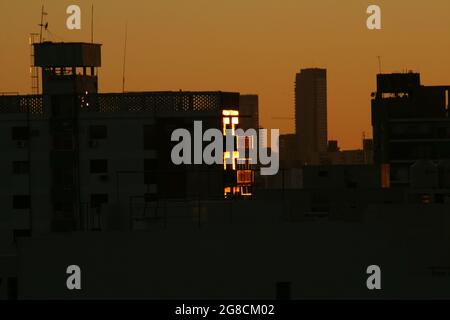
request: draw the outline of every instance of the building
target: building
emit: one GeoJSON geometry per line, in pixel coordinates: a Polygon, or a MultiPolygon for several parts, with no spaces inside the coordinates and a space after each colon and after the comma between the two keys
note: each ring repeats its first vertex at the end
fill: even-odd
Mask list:
{"type": "Polygon", "coordinates": [[[372,105],[372,122],[374,139],[373,143],[374,153],[374,162],[378,164],[385,164],[390,166],[390,175],[391,185],[403,187],[408,186],[410,182],[410,166],[420,160],[429,160],[437,162],[441,160],[450,159],[450,150],[449,145],[450,139],[449,96],[450,86],[427,86],[421,85],[420,74],[411,72],[402,74],[377,74],[377,91],[373,94],[372,105]]]}
{"type": "Polygon", "coordinates": [[[298,138],[300,156],[303,163],[308,164],[317,164],[320,162],[321,154],[326,153],[327,149],[327,75],[326,69],[311,68],[313,69],[303,69],[296,75],[295,88],[295,122],[296,134],[298,138]]]}
{"type": "Polygon", "coordinates": [[[340,150],[338,145],[338,141],[332,140],[328,142],[328,146],[327,159],[321,164],[340,165],[352,165],[373,164],[373,140],[363,138],[363,145],[362,149],[348,150],[340,150]]]}
{"type": "Polygon", "coordinates": [[[106,227],[102,223],[104,214],[117,215],[116,220],[108,219],[119,228],[132,228],[135,218],[144,219],[160,201],[188,201],[223,198],[226,191],[238,195],[242,190],[237,187],[237,173],[234,166],[197,164],[193,165],[175,165],[171,160],[171,151],[176,142],[171,141],[171,134],[175,129],[184,128],[194,134],[193,122],[197,120],[202,121],[203,131],[209,128],[234,128],[239,122],[239,93],[211,92],[172,92],[98,93],[97,69],[101,66],[101,45],[88,43],[57,43],[46,42],[35,45],[35,65],[42,69],[42,95],[24,96],[0,96],[0,143],[3,147],[1,163],[1,195],[0,208],[5,218],[0,223],[13,239],[19,236],[57,231],[88,230],[100,230],[106,227]]]}
{"type": "Polygon", "coordinates": [[[258,95],[254,94],[241,94],[239,100],[239,107],[240,113],[239,115],[240,123],[239,127],[246,130],[249,129],[254,129],[258,130],[260,126],[259,123],[259,99],[258,95]]]}
{"type": "Polygon", "coordinates": [[[300,157],[298,147],[298,140],[296,134],[284,134],[279,136],[279,142],[280,166],[281,169],[295,168],[299,168],[303,165],[299,159],[300,157]]]}
{"type": "Polygon", "coordinates": [[[239,154],[239,159],[241,163],[237,163],[237,184],[236,189],[240,191],[237,193],[241,196],[251,196],[253,191],[253,187],[255,183],[255,177],[259,167],[256,163],[252,163],[252,160],[258,160],[258,155],[251,157],[255,150],[257,153],[259,146],[257,145],[263,143],[258,139],[259,127],[259,97],[255,94],[247,94],[245,95],[240,95],[239,102],[239,128],[244,130],[245,134],[237,138],[237,143],[239,150],[244,150],[245,154],[239,154]],[[253,136],[251,133],[253,129],[253,136]]]}

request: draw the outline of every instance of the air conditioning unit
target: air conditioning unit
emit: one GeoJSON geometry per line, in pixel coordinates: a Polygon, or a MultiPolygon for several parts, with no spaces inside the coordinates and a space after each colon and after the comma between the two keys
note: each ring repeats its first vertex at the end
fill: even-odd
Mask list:
{"type": "Polygon", "coordinates": [[[99,143],[98,140],[89,140],[89,148],[97,148],[99,147],[99,143]]]}
{"type": "Polygon", "coordinates": [[[20,148],[26,148],[27,146],[27,141],[25,140],[18,140],[17,143],[17,147],[20,148]]]}

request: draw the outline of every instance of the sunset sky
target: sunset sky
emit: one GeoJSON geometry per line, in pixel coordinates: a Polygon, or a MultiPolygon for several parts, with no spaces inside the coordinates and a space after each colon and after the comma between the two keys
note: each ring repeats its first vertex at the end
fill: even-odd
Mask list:
{"type": "Polygon", "coordinates": [[[126,91],[180,90],[219,90],[258,94],[260,98],[260,114],[262,125],[268,128],[280,128],[283,133],[294,132],[294,81],[296,72],[306,67],[323,67],[328,69],[328,121],[329,139],[338,139],[342,149],[359,148],[363,131],[371,137],[370,106],[370,93],[375,90],[375,77],[378,70],[377,56],[381,55],[383,72],[399,72],[409,69],[421,72],[423,84],[450,84],[450,1],[446,0],[379,0],[375,1],[343,0],[147,0],[110,1],[105,0],[73,1],[0,0],[0,92],[30,93],[29,54],[28,38],[30,33],[39,31],[41,4],[45,5],[50,32],[43,35],[48,41],[90,41],[91,4],[94,3],[95,17],[94,41],[102,44],[103,63],[99,81],[101,92],[120,92],[122,85],[122,67],[125,24],[128,23],[128,34],[126,84],[126,91]],[[82,28],[79,32],[66,30],[66,7],[71,4],[78,4],[82,10],[82,28]],[[366,27],[366,9],[371,3],[382,7],[382,31],[369,31],[366,27]]]}

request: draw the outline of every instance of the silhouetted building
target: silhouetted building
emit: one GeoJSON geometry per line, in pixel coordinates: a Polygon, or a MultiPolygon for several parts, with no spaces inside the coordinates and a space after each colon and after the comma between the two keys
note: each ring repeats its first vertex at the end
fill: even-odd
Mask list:
{"type": "Polygon", "coordinates": [[[102,229],[102,214],[118,212],[117,225],[128,228],[136,215],[141,219],[151,218],[145,217],[160,200],[169,199],[204,199],[223,198],[229,187],[231,193],[241,193],[236,188],[237,174],[233,166],[215,165],[175,165],[171,159],[171,150],[179,141],[171,141],[172,132],[179,128],[187,129],[191,134],[194,146],[194,121],[202,120],[203,132],[209,128],[232,128],[238,123],[239,109],[239,93],[209,92],[151,92],[98,94],[97,68],[101,65],[100,45],[87,43],[45,43],[35,45],[35,65],[41,67],[43,95],[30,96],[0,96],[0,128],[2,132],[0,143],[8,156],[3,159],[0,210],[11,219],[16,234],[38,232],[102,229]]]}
{"type": "Polygon", "coordinates": [[[315,68],[311,69],[303,69],[296,75],[295,92],[295,117],[296,135],[298,135],[300,155],[302,162],[308,164],[316,164],[320,163],[321,154],[326,153],[327,149],[327,74],[326,69],[320,69],[315,68]]]}
{"type": "Polygon", "coordinates": [[[340,150],[340,147],[338,145],[338,141],[334,140],[329,141],[328,146],[327,158],[320,164],[339,165],[352,165],[373,164],[373,146],[372,139],[363,139],[363,149],[347,150],[340,150]]]}
{"type": "Polygon", "coordinates": [[[338,141],[336,140],[331,140],[329,141],[328,142],[328,146],[327,151],[330,152],[336,152],[340,151],[340,149],[338,145],[338,141]]]}
{"type": "Polygon", "coordinates": [[[280,164],[280,168],[284,169],[296,167],[299,168],[301,167],[301,162],[299,161],[299,157],[298,142],[297,135],[293,134],[285,134],[279,136],[279,142],[280,164]]]}
{"type": "Polygon", "coordinates": [[[254,129],[259,130],[259,99],[258,95],[252,94],[246,94],[244,95],[240,95],[239,102],[239,107],[240,113],[239,115],[240,123],[239,127],[245,129],[254,129]]]}
{"type": "Polygon", "coordinates": [[[423,86],[420,82],[420,73],[407,73],[403,74],[377,74],[377,92],[373,94],[372,105],[372,121],[374,140],[374,161],[378,164],[390,164],[390,178],[392,186],[407,186],[410,181],[410,168],[416,161],[424,159],[436,161],[444,159],[450,159],[450,121],[448,109],[449,93],[450,86],[423,86]]]}

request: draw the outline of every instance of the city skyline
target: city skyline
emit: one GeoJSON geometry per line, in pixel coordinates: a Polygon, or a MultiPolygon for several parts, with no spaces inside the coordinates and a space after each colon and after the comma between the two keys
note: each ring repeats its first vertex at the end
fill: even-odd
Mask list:
{"type": "MultiPolygon", "coordinates": [[[[121,92],[123,51],[125,24],[128,23],[126,91],[189,90],[223,90],[259,95],[261,126],[269,128],[280,128],[282,133],[294,133],[294,76],[300,69],[312,67],[326,68],[328,72],[328,122],[329,140],[338,140],[343,149],[360,148],[362,132],[371,137],[370,110],[370,93],[376,89],[375,76],[379,72],[377,56],[382,56],[382,71],[387,73],[412,69],[422,74],[423,81],[430,85],[448,82],[450,67],[446,54],[450,46],[447,36],[445,14],[450,8],[448,1],[435,1],[432,8],[419,1],[376,2],[382,8],[382,31],[368,31],[365,25],[367,2],[363,1],[342,4],[331,1],[309,2],[287,1],[281,3],[248,0],[243,2],[231,1],[212,4],[204,1],[186,4],[181,2],[167,4],[161,1],[148,2],[132,1],[127,5],[102,1],[94,1],[95,15],[94,41],[103,43],[105,55],[101,72],[100,92],[121,92]],[[347,125],[350,118],[353,126],[347,125]],[[414,38],[403,35],[414,34],[414,38]]],[[[0,91],[30,93],[28,33],[38,31],[41,5],[45,4],[50,32],[44,34],[46,39],[54,41],[90,41],[90,12],[92,1],[76,1],[82,10],[82,30],[70,31],[65,28],[66,10],[71,1],[32,2],[25,7],[18,3],[1,3],[0,36],[7,49],[0,53],[1,67],[8,76],[0,79],[0,91]]]]}
{"type": "MultiPolygon", "coordinates": [[[[134,300],[165,304],[165,315],[195,315],[172,305],[185,300],[205,306],[197,315],[263,315],[284,315],[285,302],[320,300],[365,300],[450,299],[450,84],[447,61],[448,47],[444,15],[450,4],[434,7],[398,0],[395,4],[354,2],[342,5],[335,0],[308,3],[304,0],[227,2],[143,0],[129,0],[124,7],[113,1],[74,2],[50,0],[43,3],[8,7],[0,2],[0,37],[4,45],[0,53],[0,141],[3,155],[0,159],[0,300],[134,300]],[[95,30],[91,27],[91,9],[95,14],[95,30]],[[40,24],[33,22],[38,12],[40,24]]],[[[146,313],[155,316],[155,308],[148,307],[146,313]]]]}

